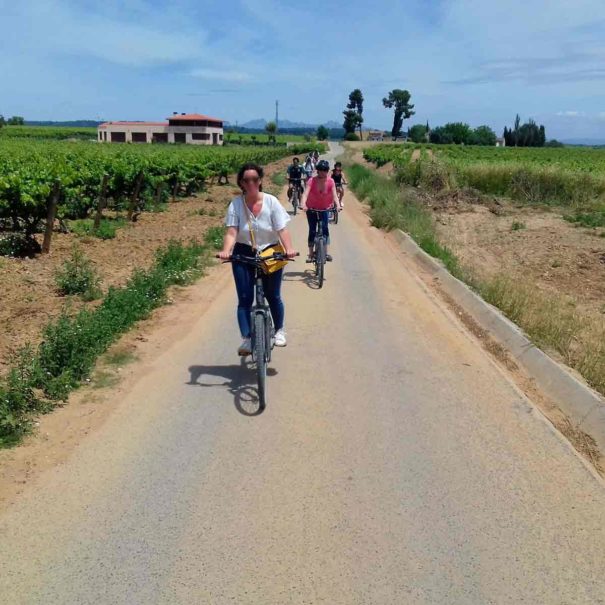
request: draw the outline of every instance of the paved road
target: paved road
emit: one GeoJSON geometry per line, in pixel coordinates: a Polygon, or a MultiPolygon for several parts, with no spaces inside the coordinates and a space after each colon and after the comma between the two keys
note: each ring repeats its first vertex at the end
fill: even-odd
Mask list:
{"type": "MultiPolygon", "coordinates": [[[[235,296],[225,267],[225,287],[204,316],[157,360],[103,427],[87,438],[66,464],[48,473],[0,518],[0,603],[63,604],[321,603],[340,604],[508,603],[551,604],[605,603],[605,494],[603,486],[447,312],[429,296],[382,233],[368,228],[360,206],[349,195],[341,222],[334,230],[334,262],[328,265],[325,288],[318,292],[303,261],[291,265],[285,280],[289,347],[275,352],[269,384],[269,407],[259,416],[254,399],[254,374],[236,358],[235,296]]],[[[294,240],[303,248],[306,220],[298,215],[293,221],[294,240]]]]}

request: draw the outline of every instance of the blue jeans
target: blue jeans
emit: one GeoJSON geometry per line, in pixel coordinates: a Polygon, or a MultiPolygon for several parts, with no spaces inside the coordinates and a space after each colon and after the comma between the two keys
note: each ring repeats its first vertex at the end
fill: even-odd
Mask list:
{"type": "Polygon", "coordinates": [[[329,212],[322,212],[319,216],[314,212],[307,212],[307,220],[309,225],[308,244],[311,248],[314,244],[318,221],[321,220],[322,231],[328,245],[330,243],[329,236],[329,212]]]}
{"type": "MultiPolygon", "coordinates": [[[[232,267],[238,299],[237,316],[240,331],[243,338],[250,338],[251,334],[250,315],[254,301],[255,279],[255,268],[243,263],[233,262],[232,267]]],[[[275,329],[277,331],[283,328],[285,311],[283,302],[281,298],[281,288],[283,269],[263,276],[262,280],[265,297],[269,305],[275,329]]],[[[254,256],[253,248],[244,244],[236,243],[232,253],[249,256],[254,256]]]]}

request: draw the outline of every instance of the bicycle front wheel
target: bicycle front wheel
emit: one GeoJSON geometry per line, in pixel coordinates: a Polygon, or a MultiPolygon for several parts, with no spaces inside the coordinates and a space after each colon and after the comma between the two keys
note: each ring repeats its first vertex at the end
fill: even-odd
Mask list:
{"type": "Polygon", "coordinates": [[[339,214],[338,209],[334,208],[333,213],[333,220],[334,224],[338,224],[339,216],[339,214]]]}
{"type": "Polygon", "coordinates": [[[293,214],[294,216],[297,214],[298,204],[299,206],[298,191],[294,192],[292,198],[293,214]]]}
{"type": "Polygon", "coordinates": [[[256,363],[259,404],[261,410],[265,408],[266,404],[266,382],[267,360],[267,349],[265,319],[263,313],[257,313],[255,316],[254,336],[254,351],[256,363]]]}
{"type": "Polygon", "coordinates": [[[322,288],[324,280],[325,256],[325,246],[323,238],[317,238],[316,246],[315,261],[316,274],[319,288],[322,288]]]}

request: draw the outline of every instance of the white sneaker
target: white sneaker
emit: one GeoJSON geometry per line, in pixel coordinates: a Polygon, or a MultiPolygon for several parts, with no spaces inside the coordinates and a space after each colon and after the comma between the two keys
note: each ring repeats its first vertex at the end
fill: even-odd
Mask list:
{"type": "Polygon", "coordinates": [[[274,339],[275,346],[281,347],[285,347],[287,344],[286,335],[283,329],[279,329],[275,334],[274,339]]]}
{"type": "Polygon", "coordinates": [[[238,349],[238,355],[242,356],[246,356],[251,354],[252,353],[251,344],[251,339],[249,338],[244,338],[238,349]]]}

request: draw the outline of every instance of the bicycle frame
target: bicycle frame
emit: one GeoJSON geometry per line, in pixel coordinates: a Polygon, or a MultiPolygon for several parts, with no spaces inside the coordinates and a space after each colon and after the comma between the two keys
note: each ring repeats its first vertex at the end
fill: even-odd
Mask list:
{"type": "Polygon", "coordinates": [[[326,251],[327,240],[323,233],[322,222],[321,218],[323,214],[329,214],[332,210],[319,210],[307,209],[307,212],[315,213],[318,217],[316,225],[316,230],[313,249],[314,252],[316,273],[320,289],[323,285],[326,259],[326,251]]]}
{"type": "Polygon", "coordinates": [[[253,361],[257,361],[254,354],[255,350],[254,344],[258,336],[255,332],[256,323],[255,318],[259,315],[263,317],[263,324],[265,331],[265,341],[269,346],[265,348],[266,353],[265,357],[267,362],[271,361],[271,352],[274,346],[274,335],[275,331],[269,306],[265,298],[262,278],[263,272],[259,265],[255,265],[255,300],[251,312],[250,323],[252,332],[251,336],[252,348],[252,357],[253,361]]]}

